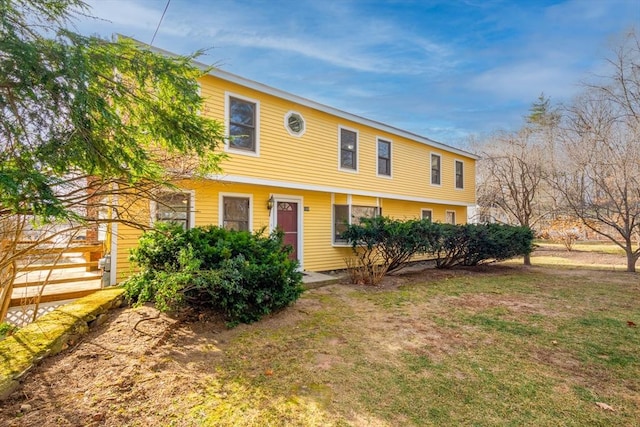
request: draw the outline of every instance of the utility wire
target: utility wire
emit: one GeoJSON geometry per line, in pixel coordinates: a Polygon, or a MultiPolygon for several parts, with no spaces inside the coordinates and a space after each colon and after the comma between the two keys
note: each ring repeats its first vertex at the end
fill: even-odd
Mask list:
{"type": "Polygon", "coordinates": [[[161,17],[155,31],[151,40],[150,45],[151,46],[153,45],[154,41],[159,29],[167,10],[171,1],[172,0],[167,0],[167,2],[161,17]]]}

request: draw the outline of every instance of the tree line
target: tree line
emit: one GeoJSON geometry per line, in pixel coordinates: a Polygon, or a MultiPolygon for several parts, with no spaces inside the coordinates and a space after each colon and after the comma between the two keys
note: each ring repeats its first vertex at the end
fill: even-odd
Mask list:
{"type": "MultiPolygon", "coordinates": [[[[607,60],[608,73],[582,85],[582,90],[576,98],[566,105],[555,105],[543,94],[534,102],[521,128],[511,132],[499,132],[474,147],[481,157],[478,170],[478,202],[485,214],[495,220],[538,229],[541,223],[560,216],[574,218],[587,229],[613,242],[624,250],[627,258],[627,271],[634,272],[640,255],[640,39],[635,31],[631,29],[607,60]]],[[[526,256],[525,265],[531,261],[526,256]]]]}

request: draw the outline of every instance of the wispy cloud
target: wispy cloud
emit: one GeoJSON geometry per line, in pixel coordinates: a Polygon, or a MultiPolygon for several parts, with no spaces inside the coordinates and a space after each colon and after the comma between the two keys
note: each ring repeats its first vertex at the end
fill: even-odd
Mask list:
{"type": "MultiPolygon", "coordinates": [[[[213,47],[208,58],[230,71],[324,103],[435,138],[459,138],[461,134],[486,132],[496,127],[518,127],[531,102],[543,91],[557,101],[569,100],[579,89],[578,83],[601,69],[602,59],[607,54],[608,40],[640,20],[640,12],[636,0],[541,0],[534,2],[513,2],[505,0],[432,0],[428,2],[413,0],[268,1],[260,0],[192,0],[171,2],[155,42],[156,46],[179,53],[189,53],[201,48],[213,47]]],[[[110,21],[84,21],[84,32],[120,32],[148,42],[159,21],[165,2],[157,0],[89,0],[94,14],[110,21]]]]}

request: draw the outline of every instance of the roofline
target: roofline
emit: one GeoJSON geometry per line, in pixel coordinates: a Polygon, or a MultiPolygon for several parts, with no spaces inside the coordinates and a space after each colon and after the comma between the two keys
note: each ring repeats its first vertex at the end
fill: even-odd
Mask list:
{"type": "MultiPolygon", "coordinates": [[[[229,72],[221,70],[205,64],[194,59],[192,62],[196,67],[214,77],[263,93],[270,95],[316,110],[347,120],[398,136],[436,148],[437,148],[477,160],[481,158],[474,154],[408,131],[338,109],[264,84],[251,80],[229,72]]],[[[116,37],[128,38],[138,44],[151,51],[172,57],[182,56],[160,48],[151,46],[129,37],[117,34],[116,37]]]]}

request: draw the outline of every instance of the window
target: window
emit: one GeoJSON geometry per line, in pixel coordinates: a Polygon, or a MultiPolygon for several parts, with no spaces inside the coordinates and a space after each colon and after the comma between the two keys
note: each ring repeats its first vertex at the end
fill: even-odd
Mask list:
{"type": "Polygon", "coordinates": [[[185,229],[189,229],[191,227],[190,220],[190,214],[191,210],[190,201],[190,194],[182,192],[163,192],[156,195],[155,204],[155,221],[179,224],[185,229]]]}
{"type": "Polygon", "coordinates": [[[357,170],[357,132],[341,128],[340,131],[340,168],[345,169],[357,170]]]}
{"type": "Polygon", "coordinates": [[[384,140],[378,140],[378,175],[387,176],[391,176],[391,142],[384,140]]]}
{"type": "Polygon", "coordinates": [[[431,154],[431,185],[441,185],[441,156],[436,154],[431,154]]]}
{"type": "Polygon", "coordinates": [[[427,219],[430,221],[432,221],[432,210],[430,209],[422,209],[421,213],[422,219],[427,219]]]}
{"type": "Polygon", "coordinates": [[[257,153],[257,104],[253,102],[233,97],[229,97],[228,106],[228,117],[229,121],[228,125],[229,133],[229,148],[257,153]]]}
{"type": "Polygon", "coordinates": [[[458,189],[463,189],[464,187],[464,176],[463,171],[464,165],[462,161],[456,160],[455,163],[455,187],[458,189]]]}
{"type": "Polygon", "coordinates": [[[304,134],[306,129],[304,120],[301,114],[293,111],[289,111],[285,116],[285,127],[289,134],[300,137],[304,134]]]}
{"type": "Polygon", "coordinates": [[[456,223],[456,212],[454,211],[446,211],[446,223],[453,224],[455,225],[456,223]]]}
{"type": "Polygon", "coordinates": [[[348,224],[360,224],[360,218],[364,217],[371,218],[380,215],[380,207],[345,205],[334,205],[334,243],[339,244],[347,244],[348,242],[340,237],[342,233],[346,231],[348,224]]]}
{"type": "Polygon", "coordinates": [[[240,197],[230,197],[224,196],[222,199],[223,210],[222,208],[222,227],[229,230],[246,231],[250,231],[250,198],[240,197]]]}

